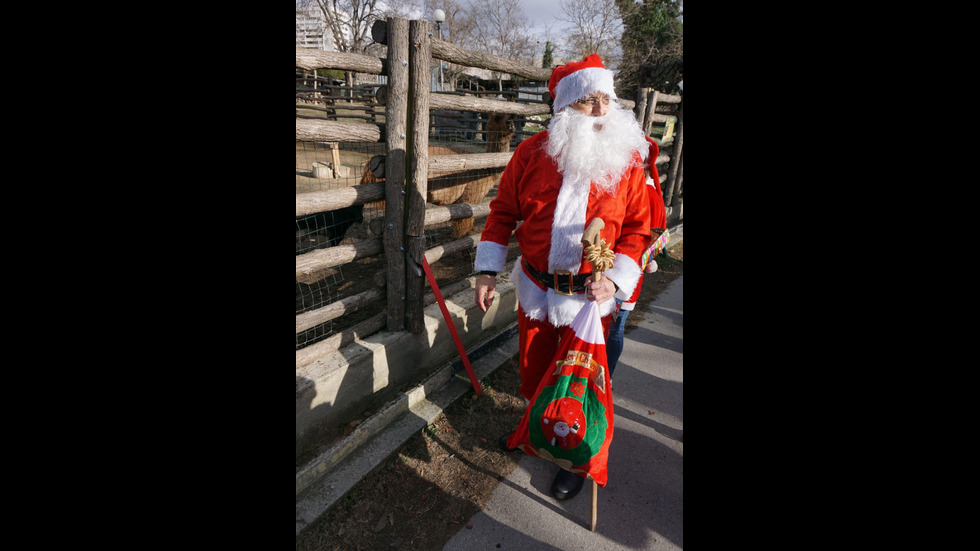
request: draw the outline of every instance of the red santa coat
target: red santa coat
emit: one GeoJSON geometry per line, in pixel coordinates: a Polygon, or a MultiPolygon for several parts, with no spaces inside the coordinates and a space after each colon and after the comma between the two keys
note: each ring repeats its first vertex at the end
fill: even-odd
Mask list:
{"type": "MultiPolygon", "coordinates": [[[[642,274],[639,264],[650,235],[650,206],[641,155],[634,151],[634,162],[624,173],[614,196],[597,191],[593,184],[585,197],[585,187],[562,186],[562,178],[553,159],[546,152],[547,131],[542,131],[518,145],[499,182],[497,196],[489,205],[491,210],[477,248],[476,271],[502,271],[506,260],[507,245],[514,230],[523,258],[539,271],[569,270],[574,274],[591,272],[591,264],[584,260],[581,238],[588,223],[598,216],[606,226],[600,233],[615,253],[614,267],[603,274],[619,286],[616,298],[629,299],[642,274]]],[[[526,273],[521,262],[516,262],[511,275],[522,309],[531,319],[548,321],[556,327],[570,324],[587,300],[582,292],[567,297],[545,288],[526,273]]],[[[616,301],[610,300],[600,305],[600,315],[605,316],[615,311],[616,301]]]]}
{"type": "MultiPolygon", "coordinates": [[[[650,203],[651,223],[650,221],[651,235],[654,228],[666,229],[666,211],[659,179],[659,174],[655,162],[659,154],[659,145],[651,138],[647,137],[649,151],[648,156],[648,169],[652,177],[647,179],[648,191],[648,196],[650,203]]],[[[642,285],[642,274],[640,280],[630,298],[623,303],[622,309],[633,310],[633,305],[638,299],[642,285]]]]}

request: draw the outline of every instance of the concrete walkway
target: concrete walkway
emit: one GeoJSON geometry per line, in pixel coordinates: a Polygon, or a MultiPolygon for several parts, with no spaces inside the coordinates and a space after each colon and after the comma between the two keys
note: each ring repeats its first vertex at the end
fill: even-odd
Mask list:
{"type": "MultiPolygon", "coordinates": [[[[598,490],[598,516],[596,532],[590,531],[591,509],[591,482],[587,481],[580,494],[571,500],[557,501],[551,493],[550,487],[558,466],[544,460],[525,455],[511,474],[494,492],[485,509],[470,519],[472,529],[463,529],[447,543],[443,551],[466,551],[507,549],[581,551],[643,550],[662,551],[683,549],[683,279],[682,275],[649,305],[643,321],[626,334],[624,346],[612,385],[615,409],[615,431],[610,450],[608,485],[598,490]]],[[[635,310],[630,319],[639,318],[635,310]]]]}

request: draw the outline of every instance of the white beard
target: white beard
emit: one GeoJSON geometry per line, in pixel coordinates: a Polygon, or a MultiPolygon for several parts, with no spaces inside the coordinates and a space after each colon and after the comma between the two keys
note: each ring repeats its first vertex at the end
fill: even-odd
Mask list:
{"type": "Polygon", "coordinates": [[[556,162],[559,172],[563,174],[563,185],[571,183],[581,185],[590,181],[601,192],[615,195],[620,180],[624,172],[633,162],[632,151],[639,151],[644,162],[648,155],[648,143],[642,130],[632,112],[613,103],[605,116],[597,117],[567,107],[553,116],[548,126],[549,136],[547,152],[556,162]],[[601,129],[596,130],[596,125],[601,125],[601,129]]]}
{"type": "Polygon", "coordinates": [[[630,111],[613,106],[606,116],[596,117],[571,109],[565,109],[553,116],[549,125],[549,139],[546,151],[555,161],[563,177],[556,203],[552,226],[548,271],[568,270],[577,275],[582,259],[583,246],[581,240],[587,222],[586,215],[590,191],[593,184],[602,193],[615,194],[625,170],[634,162],[633,152],[638,151],[644,161],[648,156],[648,143],[642,130],[630,111]],[[601,130],[594,130],[597,123],[602,125],[601,130]]]}

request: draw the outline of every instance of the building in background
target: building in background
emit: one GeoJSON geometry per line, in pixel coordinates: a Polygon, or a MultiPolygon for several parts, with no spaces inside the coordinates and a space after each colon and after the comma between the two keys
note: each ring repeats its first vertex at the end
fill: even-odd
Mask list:
{"type": "Polygon", "coordinates": [[[297,7],[296,18],[296,47],[312,48],[327,51],[336,51],[332,33],[327,25],[319,8],[315,5],[307,7],[297,7]]]}

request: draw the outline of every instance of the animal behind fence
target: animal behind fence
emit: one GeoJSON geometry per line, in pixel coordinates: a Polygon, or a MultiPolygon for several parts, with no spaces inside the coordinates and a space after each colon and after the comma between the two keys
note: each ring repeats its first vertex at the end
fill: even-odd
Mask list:
{"type": "MultiPolygon", "coordinates": [[[[463,170],[440,174],[427,181],[427,202],[440,206],[456,203],[479,203],[499,181],[504,168],[499,169],[485,169],[463,170]]],[[[508,152],[516,130],[513,114],[492,113],[486,123],[484,152],[491,153],[508,152]]],[[[458,220],[452,220],[453,238],[457,239],[470,233],[474,228],[473,218],[458,220]]],[[[447,146],[429,146],[428,155],[456,155],[473,151],[447,146]]],[[[368,161],[364,166],[360,184],[383,182],[384,178],[376,175],[368,161]]],[[[384,200],[371,204],[383,212],[384,208],[384,200]]]]}
{"type": "Polygon", "coordinates": [[[312,249],[339,245],[347,231],[353,224],[362,222],[364,205],[352,205],[337,210],[317,213],[296,218],[296,254],[305,253],[312,249]]]}
{"type": "MultiPolygon", "coordinates": [[[[486,153],[493,153],[509,152],[511,142],[514,136],[516,128],[513,115],[494,113],[489,118],[486,128],[486,153]]],[[[455,202],[460,203],[476,203],[482,200],[488,193],[492,187],[498,183],[503,171],[502,169],[468,183],[465,190],[455,202]]],[[[473,217],[464,219],[451,221],[454,239],[458,239],[472,232],[474,227],[473,217]]]]}

